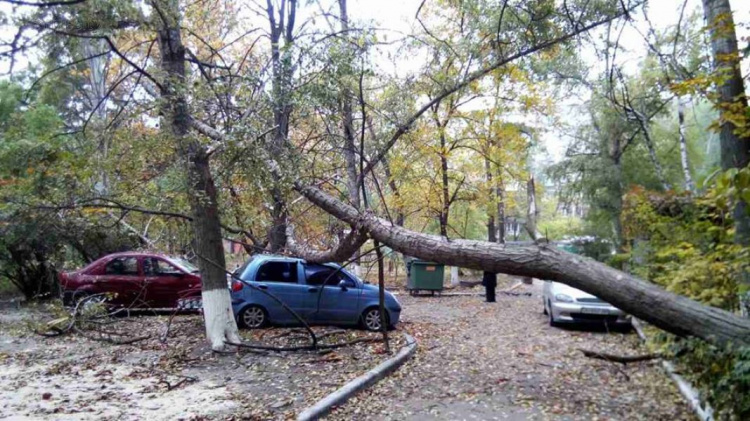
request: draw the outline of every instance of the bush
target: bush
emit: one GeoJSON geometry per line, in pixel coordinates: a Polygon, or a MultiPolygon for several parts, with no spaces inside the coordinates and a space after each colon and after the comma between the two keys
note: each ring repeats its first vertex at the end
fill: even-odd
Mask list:
{"type": "MultiPolygon", "coordinates": [[[[623,225],[629,245],[630,266],[633,272],[676,293],[687,296],[706,304],[735,312],[739,309],[738,296],[742,292],[738,280],[750,255],[747,249],[734,244],[732,224],[728,207],[718,202],[712,192],[703,197],[693,198],[666,193],[656,193],[634,188],[626,197],[623,215],[623,225]]],[[[717,412],[718,418],[743,420],[750,419],[750,348],[718,347],[697,339],[686,339],[664,334],[656,340],[657,345],[671,351],[683,374],[694,383],[717,412]]]]}
{"type": "Polygon", "coordinates": [[[107,254],[119,251],[130,250],[139,246],[138,238],[117,230],[97,225],[95,220],[69,217],[64,219],[55,214],[30,212],[20,212],[0,220],[0,278],[12,285],[29,300],[55,297],[59,295],[57,273],[65,263],[71,260],[76,264],[87,263],[107,254]]]}

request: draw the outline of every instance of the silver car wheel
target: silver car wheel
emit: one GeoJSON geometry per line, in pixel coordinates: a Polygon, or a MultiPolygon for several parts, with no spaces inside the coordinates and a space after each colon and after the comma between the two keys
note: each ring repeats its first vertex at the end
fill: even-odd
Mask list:
{"type": "Polygon", "coordinates": [[[251,306],[244,310],[242,314],[242,321],[245,327],[252,329],[261,327],[265,325],[266,319],[265,311],[261,308],[256,306],[251,306]]]}
{"type": "Polygon", "coordinates": [[[382,326],[380,317],[380,313],[379,309],[372,309],[367,311],[364,317],[364,323],[366,328],[371,331],[382,331],[382,326]]]}

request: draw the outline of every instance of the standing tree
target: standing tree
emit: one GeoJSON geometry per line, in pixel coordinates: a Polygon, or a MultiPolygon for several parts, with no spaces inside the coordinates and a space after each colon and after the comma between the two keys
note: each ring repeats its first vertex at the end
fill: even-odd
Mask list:
{"type": "MultiPolygon", "coordinates": [[[[703,7],[711,38],[711,46],[717,89],[715,104],[720,113],[721,166],[724,171],[737,170],[747,170],[750,163],[750,124],[748,116],[748,101],[740,66],[740,57],[731,6],[728,0],[703,0],[703,7]]],[[[750,208],[747,195],[737,195],[735,199],[733,214],[735,233],[735,243],[745,247],[750,246],[750,208]]],[[[750,289],[750,269],[746,267],[740,272],[740,279],[746,289],[750,289]]],[[[743,312],[750,315],[750,290],[748,290],[743,298],[743,312]]],[[[750,181],[744,181],[744,185],[738,185],[737,189],[750,191],[750,181]]]]}

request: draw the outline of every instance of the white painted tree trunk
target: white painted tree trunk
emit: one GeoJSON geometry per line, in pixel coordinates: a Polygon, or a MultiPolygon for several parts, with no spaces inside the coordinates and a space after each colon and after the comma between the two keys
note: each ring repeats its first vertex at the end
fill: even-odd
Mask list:
{"type": "Polygon", "coordinates": [[[451,266],[450,269],[450,278],[451,286],[455,287],[459,286],[460,281],[459,278],[459,268],[456,266],[451,266]]]}
{"type": "Polygon", "coordinates": [[[361,278],[361,267],[359,264],[355,263],[354,262],[351,266],[352,270],[357,277],[360,278],[361,278]]]}
{"type": "Polygon", "coordinates": [[[224,348],[226,342],[240,343],[241,340],[231,307],[227,305],[231,300],[228,289],[224,289],[202,290],[203,310],[207,337],[213,349],[215,350],[224,348]]]}

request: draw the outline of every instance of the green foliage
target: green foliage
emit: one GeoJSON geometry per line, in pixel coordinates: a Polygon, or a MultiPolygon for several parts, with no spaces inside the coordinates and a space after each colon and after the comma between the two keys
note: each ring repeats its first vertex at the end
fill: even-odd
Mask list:
{"type": "Polygon", "coordinates": [[[682,370],[690,380],[702,386],[705,397],[718,412],[717,418],[722,419],[745,420],[750,418],[750,347],[733,348],[729,347],[720,348],[696,339],[684,339],[673,343],[668,347],[677,357],[678,364],[688,370],[682,370]]]}
{"type": "Polygon", "coordinates": [[[47,209],[49,203],[62,202],[77,193],[76,188],[90,173],[81,170],[86,158],[74,155],[70,137],[57,135],[63,125],[55,107],[37,102],[27,103],[19,86],[4,81],[0,86],[0,281],[5,286],[11,285],[29,299],[48,297],[57,293],[56,274],[66,264],[75,265],[92,260],[108,253],[138,247],[138,240],[116,229],[98,213],[58,212],[55,208],[47,209]]]}
{"type": "Polygon", "coordinates": [[[680,196],[669,193],[659,194],[641,189],[633,189],[626,197],[623,219],[624,230],[633,254],[633,271],[672,291],[720,308],[736,310],[738,289],[737,276],[748,256],[748,250],[734,244],[730,220],[727,212],[716,206],[716,202],[708,199],[693,200],[688,196],[680,196]]]}
{"type": "MultiPolygon", "coordinates": [[[[734,232],[726,197],[721,193],[727,189],[718,184],[704,196],[698,198],[670,193],[657,193],[639,189],[632,189],[626,197],[623,215],[623,225],[630,248],[630,262],[632,271],[674,292],[713,306],[733,311],[738,309],[738,294],[741,288],[738,275],[750,258],[750,250],[734,244],[734,232]]],[[[750,348],[722,348],[694,339],[680,339],[662,334],[661,344],[672,350],[684,368],[683,372],[701,389],[711,404],[724,417],[732,419],[747,419],[750,415],[750,348]]],[[[719,179],[726,178],[724,173],[719,179]]]]}

